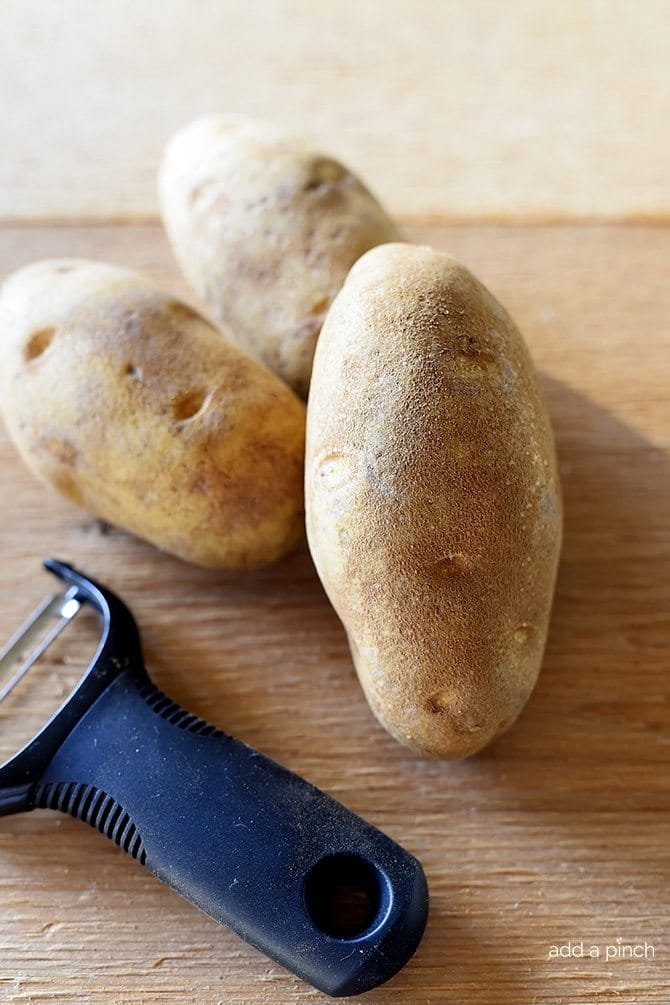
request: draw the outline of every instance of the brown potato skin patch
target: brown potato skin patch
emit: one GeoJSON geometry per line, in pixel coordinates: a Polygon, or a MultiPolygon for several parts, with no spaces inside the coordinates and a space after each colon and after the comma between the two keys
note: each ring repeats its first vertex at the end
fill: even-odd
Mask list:
{"type": "Polygon", "coordinates": [[[232,343],[189,306],[178,301],[138,273],[95,262],[68,260],[37,262],[8,277],[0,295],[0,364],[1,404],[7,427],[24,459],[35,474],[104,521],[124,528],[189,561],[221,569],[245,569],[266,565],[290,551],[303,535],[303,500],[304,404],[275,376],[232,343]],[[34,360],[24,360],[25,342],[31,331],[58,330],[47,351],[34,360]]]}
{"type": "Polygon", "coordinates": [[[308,542],[323,584],[348,633],[356,667],[369,704],[382,724],[398,739],[425,755],[457,759],[480,750],[515,720],[534,686],[543,656],[561,541],[561,497],[552,431],[527,348],[511,318],[469,271],[443,252],[407,244],[388,244],[366,253],[351,271],[326,318],[316,351],[309,401],[306,458],[306,503],[308,542]]]}

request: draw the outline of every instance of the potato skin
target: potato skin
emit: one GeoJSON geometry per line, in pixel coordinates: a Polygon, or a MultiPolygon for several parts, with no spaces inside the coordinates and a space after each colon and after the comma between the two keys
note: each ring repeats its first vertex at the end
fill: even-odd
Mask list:
{"type": "Polygon", "coordinates": [[[188,561],[220,569],[242,569],[266,565],[290,550],[303,535],[303,493],[304,407],[301,401],[269,371],[229,342],[201,316],[136,272],[85,260],[67,259],[36,262],[11,275],[0,289],[0,379],[2,412],[13,440],[31,470],[78,505],[188,561]]]}
{"type": "Polygon", "coordinates": [[[486,289],[459,263],[441,251],[404,244],[390,244],[370,251],[353,267],[325,322],[317,347],[308,406],[306,461],[306,504],[308,543],[323,584],[346,629],[358,675],[374,714],[393,736],[421,753],[447,759],[471,755],[504,731],[516,718],[535,684],[544,649],[561,540],[561,497],[552,432],[528,352],[514,322],[486,289]]]}
{"type": "Polygon", "coordinates": [[[363,184],[341,164],[272,124],[237,115],[200,118],[177,132],[166,147],[159,175],[159,195],[162,217],[179,264],[215,320],[228,326],[239,344],[263,361],[303,397],[307,394],[314,348],[326,311],[354,262],[367,250],[380,243],[401,239],[394,224],[363,184]]]}

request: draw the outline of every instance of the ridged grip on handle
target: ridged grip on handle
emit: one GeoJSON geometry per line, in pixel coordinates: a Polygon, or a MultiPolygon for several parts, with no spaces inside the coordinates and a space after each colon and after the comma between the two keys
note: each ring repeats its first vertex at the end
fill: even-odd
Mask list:
{"type": "Polygon", "coordinates": [[[128,671],[115,680],[73,729],[33,791],[32,804],[62,809],[99,828],[187,899],[291,971],[332,996],[355,995],[378,985],[398,971],[413,953],[424,931],[427,913],[427,891],[424,873],[416,859],[385,835],[309,783],[179,707],[152,686],[128,671]],[[324,902],[332,882],[347,884],[347,873],[352,886],[364,889],[374,917],[362,932],[343,938],[325,924],[324,902]]]}

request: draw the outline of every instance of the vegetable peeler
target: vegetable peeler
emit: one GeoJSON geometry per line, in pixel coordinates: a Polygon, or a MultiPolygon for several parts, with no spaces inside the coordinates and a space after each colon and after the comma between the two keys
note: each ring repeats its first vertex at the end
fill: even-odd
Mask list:
{"type": "Polygon", "coordinates": [[[58,809],[98,829],[182,896],[287,969],[329,995],[339,997],[362,993],[389,979],[409,960],[419,943],[427,920],[428,890],[420,862],[390,838],[302,778],[180,707],[154,686],[144,666],[137,624],[127,606],[110,590],[65,563],[50,558],[43,565],[64,582],[64,591],[46,600],[0,654],[0,702],[86,603],[96,612],[102,635],[93,661],[61,707],[26,746],[0,768],[0,816],[40,808],[58,809]],[[34,651],[2,687],[2,676],[46,626],[51,626],[34,651]]]}

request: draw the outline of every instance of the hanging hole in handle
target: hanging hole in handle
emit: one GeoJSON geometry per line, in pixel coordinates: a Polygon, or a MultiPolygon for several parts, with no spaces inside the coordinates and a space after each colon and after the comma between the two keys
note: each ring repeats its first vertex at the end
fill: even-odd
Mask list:
{"type": "Polygon", "coordinates": [[[306,876],[303,891],[307,910],[315,926],[331,937],[343,939],[355,939],[378,927],[387,913],[389,897],[387,880],[384,874],[370,862],[358,855],[341,853],[327,856],[315,864],[306,876]]]}

